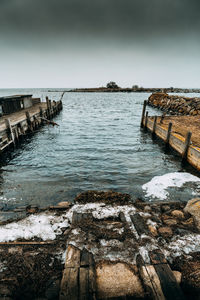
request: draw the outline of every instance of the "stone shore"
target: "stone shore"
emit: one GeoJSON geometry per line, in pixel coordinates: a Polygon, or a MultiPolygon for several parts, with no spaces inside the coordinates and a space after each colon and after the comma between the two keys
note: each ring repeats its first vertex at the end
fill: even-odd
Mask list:
{"type": "Polygon", "coordinates": [[[191,97],[193,98],[175,95],[171,95],[164,93],[153,93],[148,99],[148,104],[153,107],[158,108],[159,108],[165,112],[171,113],[172,114],[185,115],[189,115],[193,116],[200,115],[200,98],[196,97],[191,97]]]}
{"type": "Polygon", "coordinates": [[[153,264],[151,256],[154,251],[162,251],[165,261],[165,267],[171,270],[173,276],[180,285],[186,299],[199,300],[200,282],[200,198],[192,199],[188,203],[180,202],[145,202],[139,199],[132,201],[129,195],[110,191],[106,192],[94,191],[88,191],[77,196],[74,204],[66,202],[61,202],[44,210],[34,207],[26,208],[27,217],[19,221],[8,223],[0,226],[1,245],[0,250],[0,299],[12,300],[17,299],[63,299],[61,293],[65,286],[65,274],[70,270],[73,257],[72,253],[84,254],[87,250],[93,257],[96,282],[96,299],[118,299],[122,297],[133,297],[130,299],[149,299],[150,295],[141,274],[137,258],[141,257],[147,269],[150,265],[151,271],[159,268],[153,264]]]}

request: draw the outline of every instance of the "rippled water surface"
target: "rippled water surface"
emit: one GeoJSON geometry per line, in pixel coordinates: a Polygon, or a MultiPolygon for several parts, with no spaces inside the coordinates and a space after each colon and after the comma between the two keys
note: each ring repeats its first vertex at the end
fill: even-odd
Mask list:
{"type": "MultiPolygon", "coordinates": [[[[143,101],[150,95],[145,93],[65,93],[63,100],[63,110],[55,119],[60,128],[47,126],[39,130],[35,135],[31,136],[3,162],[0,173],[0,180],[1,204],[10,208],[17,206],[31,204],[44,206],[66,200],[71,202],[77,194],[83,191],[91,189],[104,190],[110,189],[131,194],[133,198],[142,197],[148,201],[154,198],[146,195],[142,186],[156,176],[182,171],[192,173],[197,176],[190,167],[183,167],[178,156],[171,153],[164,153],[163,145],[151,139],[151,135],[140,130],[140,121],[143,101]]],[[[197,182],[190,182],[179,188],[173,187],[170,192],[170,200],[186,200],[197,194],[200,188],[197,182]]],[[[14,94],[22,92],[31,92],[36,96],[42,96],[42,100],[47,95],[53,100],[59,100],[62,92],[50,92],[46,90],[6,91],[2,90],[0,94],[14,94]]],[[[150,114],[159,114],[154,110],[149,108],[150,114]]]]}

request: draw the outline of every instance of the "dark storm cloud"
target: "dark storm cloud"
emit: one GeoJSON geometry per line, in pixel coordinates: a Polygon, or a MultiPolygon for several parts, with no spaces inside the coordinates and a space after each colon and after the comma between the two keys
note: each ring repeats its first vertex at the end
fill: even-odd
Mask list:
{"type": "Polygon", "coordinates": [[[200,8],[200,0],[0,0],[0,32],[1,36],[21,36],[26,35],[38,37],[43,36],[50,37],[76,35],[84,37],[84,35],[90,35],[98,37],[103,37],[112,35],[113,38],[120,38],[157,36],[162,35],[187,34],[191,32],[198,32],[200,28],[200,20],[199,16],[200,8]]]}

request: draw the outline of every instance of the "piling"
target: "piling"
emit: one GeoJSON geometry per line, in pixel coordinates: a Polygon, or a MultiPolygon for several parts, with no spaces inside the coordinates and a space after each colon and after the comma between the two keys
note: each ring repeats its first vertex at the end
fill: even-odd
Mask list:
{"type": "Polygon", "coordinates": [[[36,99],[34,103],[31,107],[24,109],[8,115],[7,114],[5,118],[3,115],[0,119],[0,153],[6,151],[11,146],[15,147],[17,143],[19,143],[21,139],[23,139],[26,134],[30,133],[34,133],[34,131],[45,124],[51,124],[56,125],[56,123],[50,121],[53,117],[57,115],[62,109],[62,101],[55,101],[51,102],[47,96],[46,98],[46,102],[40,102],[40,99],[36,99]]]}
{"type": "Polygon", "coordinates": [[[144,122],[145,113],[146,109],[147,101],[145,100],[143,104],[143,108],[141,122],[141,128],[145,127],[144,126],[143,122],[144,122]]]}

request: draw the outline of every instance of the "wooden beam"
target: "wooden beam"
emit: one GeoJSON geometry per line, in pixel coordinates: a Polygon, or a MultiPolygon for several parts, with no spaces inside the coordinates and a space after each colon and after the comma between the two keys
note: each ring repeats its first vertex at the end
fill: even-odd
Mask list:
{"type": "Polygon", "coordinates": [[[189,149],[191,139],[192,133],[190,132],[188,132],[185,140],[185,146],[184,150],[182,154],[182,160],[187,160],[188,149],[189,149]]]}
{"type": "Polygon", "coordinates": [[[147,225],[142,217],[137,213],[133,215],[130,215],[131,221],[132,221],[137,232],[139,236],[143,234],[150,235],[150,232],[147,225]]]}
{"type": "Polygon", "coordinates": [[[167,135],[166,140],[165,142],[167,147],[169,144],[170,137],[172,129],[172,123],[170,122],[168,126],[168,127],[167,135]]]}
{"type": "Polygon", "coordinates": [[[141,278],[146,291],[151,298],[151,299],[156,300],[166,300],[162,291],[161,284],[157,274],[153,265],[147,265],[145,264],[141,255],[138,255],[136,259],[136,261],[139,272],[141,278]]]}
{"type": "Polygon", "coordinates": [[[15,138],[12,126],[11,125],[10,119],[5,119],[5,124],[9,134],[14,145],[15,145],[15,138]]]}
{"type": "Polygon", "coordinates": [[[148,118],[148,112],[146,112],[145,121],[145,126],[143,127],[147,128],[148,118]]]}
{"type": "Polygon", "coordinates": [[[141,126],[143,129],[144,125],[144,118],[147,104],[147,100],[145,100],[143,104],[143,107],[141,121],[141,126]]]}
{"type": "Polygon", "coordinates": [[[166,300],[172,300],[170,299],[177,300],[184,300],[185,298],[183,293],[178,283],[177,282],[175,277],[171,269],[168,264],[158,264],[154,265],[155,269],[160,281],[162,289],[164,295],[166,300]]]}

